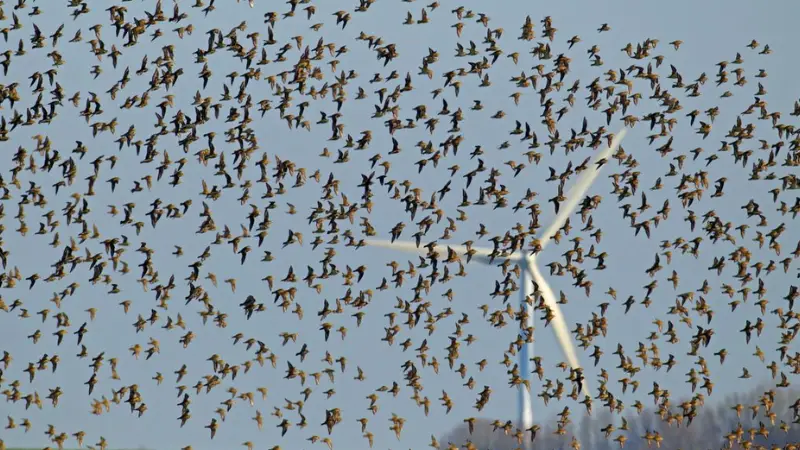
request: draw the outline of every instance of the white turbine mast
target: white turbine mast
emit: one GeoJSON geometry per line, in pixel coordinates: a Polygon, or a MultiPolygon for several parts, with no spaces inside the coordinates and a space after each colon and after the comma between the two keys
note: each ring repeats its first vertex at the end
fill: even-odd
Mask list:
{"type": "MultiPolygon", "coordinates": [[[[580,175],[577,181],[566,195],[567,200],[560,205],[559,211],[552,223],[538,238],[541,248],[536,255],[527,254],[523,251],[499,255],[487,248],[439,245],[417,246],[415,242],[408,241],[366,240],[367,245],[421,254],[428,254],[428,248],[439,253],[451,250],[459,255],[472,254],[472,260],[489,265],[495,260],[501,261],[510,260],[519,264],[522,271],[520,295],[520,307],[527,311],[527,326],[530,330],[534,325],[534,309],[527,299],[534,295],[534,282],[538,287],[539,293],[553,316],[550,324],[565,358],[573,369],[580,369],[580,364],[566,322],[555,295],[536,264],[537,257],[574,211],[599,173],[603,164],[598,164],[602,159],[607,163],[610,157],[616,150],[627,131],[624,127],[612,140],[611,145],[598,154],[595,159],[580,175]]],[[[530,394],[525,386],[520,383],[519,392],[519,421],[526,433],[533,425],[533,413],[530,394]]],[[[534,345],[532,336],[519,352],[519,369],[521,377],[526,380],[531,380],[530,359],[533,355],[534,345]]],[[[582,393],[591,396],[587,380],[583,379],[582,393]]],[[[526,438],[526,448],[530,448],[531,440],[526,438]]]]}

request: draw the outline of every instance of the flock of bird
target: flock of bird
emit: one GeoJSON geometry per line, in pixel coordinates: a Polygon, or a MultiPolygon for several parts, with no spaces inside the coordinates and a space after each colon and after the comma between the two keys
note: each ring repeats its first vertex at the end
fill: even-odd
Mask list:
{"type": "MultiPolygon", "coordinates": [[[[735,428],[722,437],[730,448],[759,448],[765,422],[775,424],[774,395],[800,373],[800,354],[794,348],[800,325],[794,306],[800,292],[794,283],[766,296],[769,278],[797,270],[800,242],[790,242],[800,208],[800,129],[787,122],[800,115],[800,103],[786,115],[767,107],[767,72],[758,65],[771,54],[770,46],[752,39],[708,72],[688,74],[669,62],[683,43],[652,38],[602,50],[587,36],[562,37],[550,17],[525,18],[506,31],[480,11],[431,3],[417,8],[411,0],[403,25],[439,27],[459,39],[456,50],[431,44],[419,62],[400,57],[407,49],[379,35],[355,30],[378,1],[362,0],[354,8],[325,13],[310,0],[289,0],[286,7],[268,1],[249,4],[264,20],[245,21],[230,30],[217,28],[215,0],[122,2],[94,13],[99,3],[69,0],[70,16],[51,29],[35,24],[55,4],[18,0],[13,5],[0,1],[0,28],[7,49],[0,54],[0,148],[0,329],[14,330],[13,340],[57,344],[58,354],[14,353],[12,342],[0,342],[0,385],[9,421],[0,434],[0,448],[31,429],[43,430],[51,448],[89,444],[101,449],[121,443],[37,421],[36,410],[58,407],[61,396],[84,396],[94,416],[125,407],[137,418],[146,414],[157,385],[173,384],[178,391],[175,427],[201,420],[211,441],[227,427],[226,414],[249,405],[257,428],[277,429],[281,434],[243,443],[244,448],[287,448],[281,436],[302,435],[310,444],[353,449],[362,444],[333,442],[337,427],[356,427],[370,447],[378,435],[404,436],[407,418],[394,413],[385,424],[369,420],[402,392],[426,415],[438,409],[471,425],[499,390],[524,387],[536,398],[560,405],[555,428],[571,449],[582,445],[567,429],[582,414],[605,408],[621,416],[653,402],[663,422],[688,427],[712,394],[716,377],[763,375],[772,383],[758,404],[731,406],[762,421],[761,429],[735,428]],[[566,189],[582,172],[602,167],[613,189],[581,198],[577,211],[551,238],[561,254],[548,264],[550,275],[570,280],[575,294],[560,293],[562,305],[579,295],[590,319],[572,325],[586,369],[534,354],[533,374],[522,374],[513,359],[534,331],[525,327],[526,313],[510,300],[520,289],[520,269],[507,256],[516,252],[538,253],[541,222],[567,202],[566,189]],[[355,362],[336,354],[344,346],[358,346],[347,334],[368,322],[379,323],[381,345],[409,350],[403,360],[385,362],[403,370],[396,380],[375,380],[355,362]],[[158,357],[164,345],[199,352],[191,343],[215,327],[231,334],[230,344],[250,353],[244,362],[214,352],[201,369],[158,357]],[[651,261],[618,267],[599,224],[616,222],[630,241],[665,235],[651,261]],[[125,354],[109,354],[92,332],[108,310],[121,310],[140,338],[125,354]],[[447,286],[468,276],[474,245],[490,246],[499,274],[493,290],[477,294],[447,286]],[[612,310],[648,315],[653,327],[646,344],[633,337],[617,344],[606,340],[612,310]],[[294,331],[265,327],[255,334],[228,328],[228,321],[264,322],[267,316],[292,316],[313,326],[324,340],[319,346],[294,331]],[[367,262],[392,254],[367,250],[369,238],[412,239],[422,251],[410,261],[367,262]],[[297,389],[275,394],[287,400],[269,407],[273,392],[267,384],[249,392],[237,387],[242,378],[277,368],[297,389]],[[290,135],[321,132],[316,148],[299,148],[279,156],[266,130],[288,127],[290,135]],[[692,367],[685,376],[688,396],[639,381],[646,372],[670,378],[679,359],[692,367]],[[337,401],[335,386],[345,376],[362,384],[365,413],[355,413],[337,401]],[[523,325],[508,343],[474,361],[462,357],[465,347],[523,325]],[[701,255],[714,255],[707,279],[699,286],[686,286],[678,267],[701,255]],[[595,164],[591,154],[609,145],[620,127],[647,131],[595,164]],[[128,379],[116,367],[152,360],[163,367],[152,379],[128,379]],[[62,360],[76,358],[89,369],[85,380],[55,378],[62,360]],[[470,142],[470,120],[491,123],[495,148],[470,142]],[[437,394],[423,385],[444,371],[456,372],[464,383],[437,394]],[[604,270],[647,278],[644,288],[609,287],[604,270]],[[48,134],[61,121],[83,124],[93,137],[85,140],[48,134]],[[505,83],[512,92],[502,109],[490,110],[479,97],[505,83]],[[726,355],[756,352],[762,370],[725,366],[726,355]],[[108,80],[113,83],[85,91],[68,91],[76,76],[108,80]],[[181,65],[192,33],[208,36],[189,65],[181,65]],[[300,248],[313,255],[301,268],[275,269],[300,248]],[[341,66],[350,51],[375,72],[366,76],[341,66]],[[53,259],[24,255],[30,242],[45,242],[55,251],[53,259]],[[179,234],[147,243],[140,235],[178,223],[179,234]],[[263,275],[258,292],[240,292],[248,267],[263,275]],[[662,174],[640,172],[641,158],[656,158],[670,167],[662,174]],[[216,410],[199,410],[191,404],[213,392],[224,396],[216,410]],[[480,371],[499,364],[508,379],[478,382],[480,371]],[[369,106],[372,121],[352,120],[347,114],[360,102],[369,106]],[[753,99],[745,111],[726,111],[725,103],[733,96],[753,99]],[[630,65],[608,68],[602,55],[622,51],[630,65]],[[769,202],[725,195],[731,187],[741,193],[769,193],[769,202]],[[242,268],[224,266],[212,273],[212,261],[232,254],[242,268]],[[94,66],[70,65],[73,53],[91,52],[94,66]],[[699,96],[713,96],[716,106],[701,110],[688,106],[699,96]],[[455,404],[453,390],[472,390],[473,404],[455,404]],[[597,370],[596,392],[581,389],[589,370],[597,370]],[[338,43],[325,36],[332,26],[355,41],[338,43]],[[713,317],[728,308],[741,320],[720,324],[713,317]],[[303,409],[311,397],[326,397],[324,410],[303,409]],[[299,22],[308,34],[286,35],[287,22],[299,22]],[[742,214],[715,212],[722,202],[733,202],[742,214]],[[585,60],[593,73],[575,73],[573,58],[585,60]],[[524,179],[548,189],[510,190],[524,179]],[[454,51],[456,66],[442,66],[440,54],[454,51]],[[386,316],[371,314],[381,302],[395,305],[386,316]],[[487,322],[486,331],[472,335],[470,322],[487,322]],[[45,376],[50,387],[44,393],[30,386],[45,376]],[[712,339],[725,327],[738,341],[712,339]],[[35,287],[53,293],[48,300],[29,294],[35,287]],[[494,66],[520,73],[506,81],[494,66]],[[169,343],[154,337],[157,329],[168,331],[169,343]],[[427,94],[418,85],[438,86],[427,94]],[[512,221],[491,219],[502,212],[512,221]],[[81,309],[68,316],[67,304],[81,309]],[[720,124],[723,111],[733,119],[720,124]]],[[[495,422],[496,432],[535,442],[540,424],[524,430],[508,417],[495,422]]],[[[554,315],[534,287],[535,328],[544,329],[554,315]]],[[[622,421],[602,429],[606,437],[624,447],[629,432],[622,421]]],[[[430,431],[433,448],[474,449],[472,442],[440,442],[430,431]]],[[[800,422],[800,401],[792,403],[794,422],[780,422],[786,431],[800,422]]],[[[657,432],[647,431],[648,444],[670,446],[657,432]]],[[[612,33],[612,24],[600,24],[587,35],[612,33]]]]}

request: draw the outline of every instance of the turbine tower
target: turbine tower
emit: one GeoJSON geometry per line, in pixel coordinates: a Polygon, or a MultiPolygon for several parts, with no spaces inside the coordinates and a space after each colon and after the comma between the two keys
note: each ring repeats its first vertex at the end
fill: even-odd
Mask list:
{"type": "MultiPolygon", "coordinates": [[[[520,252],[505,254],[494,253],[492,249],[472,247],[434,245],[432,250],[440,253],[449,249],[460,255],[472,254],[472,260],[491,265],[495,261],[509,260],[518,264],[521,270],[520,311],[524,308],[527,313],[526,327],[531,330],[534,325],[534,309],[527,299],[534,296],[534,282],[538,287],[538,291],[552,315],[551,325],[565,358],[573,369],[580,369],[580,364],[567,325],[554,293],[538,268],[536,260],[552,238],[563,226],[569,216],[576,208],[599,173],[602,166],[597,164],[599,160],[607,160],[616,150],[627,131],[624,127],[612,140],[611,145],[598,154],[595,159],[580,176],[575,184],[566,195],[567,200],[561,204],[559,211],[551,225],[538,238],[541,248],[536,254],[527,254],[520,252]]],[[[533,413],[530,394],[525,385],[519,384],[519,421],[524,433],[533,426],[533,413]]],[[[406,241],[366,240],[367,245],[423,254],[427,254],[429,246],[417,246],[414,242],[406,241]]],[[[534,347],[533,336],[528,337],[521,331],[522,337],[528,342],[520,349],[518,367],[522,378],[530,381],[532,372],[529,364],[533,354],[534,347]]],[[[584,379],[582,385],[582,393],[591,397],[588,382],[584,379]]],[[[531,449],[531,439],[525,439],[525,449],[531,449]]]]}

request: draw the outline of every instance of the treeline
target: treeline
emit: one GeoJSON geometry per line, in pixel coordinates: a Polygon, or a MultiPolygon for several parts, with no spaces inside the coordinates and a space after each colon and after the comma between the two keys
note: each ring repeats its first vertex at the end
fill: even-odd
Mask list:
{"type": "MultiPolygon", "coordinates": [[[[662,439],[660,449],[704,450],[758,448],[784,448],[790,445],[800,445],[800,423],[794,423],[794,413],[791,407],[800,397],[800,390],[790,389],[774,390],[774,403],[771,409],[774,415],[769,414],[761,401],[769,387],[765,387],[729,397],[723,401],[707,401],[690,425],[670,425],[659,416],[653,402],[639,414],[631,407],[626,408],[625,414],[612,414],[607,408],[600,410],[596,404],[592,416],[586,416],[584,407],[571,412],[572,423],[566,427],[566,433],[562,435],[556,433],[556,418],[541,424],[532,448],[538,450],[571,449],[572,440],[578,440],[581,450],[617,450],[621,445],[613,439],[624,433],[627,439],[624,448],[632,450],[657,448],[655,440],[648,443],[645,435],[659,433],[662,439]],[[739,429],[743,431],[742,442],[729,444],[728,435],[739,429]],[[604,430],[611,424],[616,428],[607,438],[604,430]],[[623,424],[622,417],[627,421],[628,432],[617,429],[623,424]],[[740,418],[734,408],[738,403],[743,406],[740,418]],[[759,405],[753,418],[754,405],[759,405]]],[[[516,428],[507,436],[501,427],[494,432],[494,419],[477,419],[471,435],[465,422],[439,438],[440,450],[447,450],[452,445],[480,450],[513,450],[521,447],[514,435],[516,428]]],[[[677,413],[680,400],[671,404],[672,411],[677,413]]]]}

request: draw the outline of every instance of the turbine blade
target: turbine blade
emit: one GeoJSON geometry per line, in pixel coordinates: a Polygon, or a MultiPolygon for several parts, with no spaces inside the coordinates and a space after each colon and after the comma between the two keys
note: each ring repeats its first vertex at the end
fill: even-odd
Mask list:
{"type": "Polygon", "coordinates": [[[586,192],[599,173],[602,167],[597,167],[595,163],[603,158],[607,158],[614,153],[627,132],[624,127],[613,139],[610,147],[608,147],[598,155],[588,168],[582,173],[580,177],[566,195],[567,201],[561,205],[558,214],[550,226],[539,238],[542,250],[546,247],[552,237],[564,224],[569,215],[573,213],[575,209],[583,199],[586,192]]]}
{"type": "MultiPolygon", "coordinates": [[[[564,355],[570,365],[573,369],[577,369],[581,368],[570,333],[568,329],[562,312],[558,304],[554,293],[542,275],[535,262],[527,265],[529,272],[533,279],[538,285],[541,294],[546,304],[551,310],[553,317],[550,323],[564,355]]],[[[583,389],[584,395],[592,396],[590,392],[587,379],[584,372],[583,389]]]]}
{"type": "MultiPolygon", "coordinates": [[[[397,241],[393,242],[386,240],[380,240],[366,239],[366,244],[370,246],[387,248],[424,255],[428,254],[428,248],[422,243],[418,248],[415,243],[410,241],[397,241]]],[[[480,247],[470,247],[473,253],[472,260],[487,264],[491,263],[491,258],[492,250],[480,247]]],[[[437,244],[434,247],[439,254],[446,256],[448,247],[461,256],[466,255],[468,251],[467,247],[458,245],[452,246],[437,244]]],[[[522,259],[523,255],[520,251],[514,254],[507,256],[496,256],[493,260],[502,261],[505,259],[516,260],[522,259]]]]}

